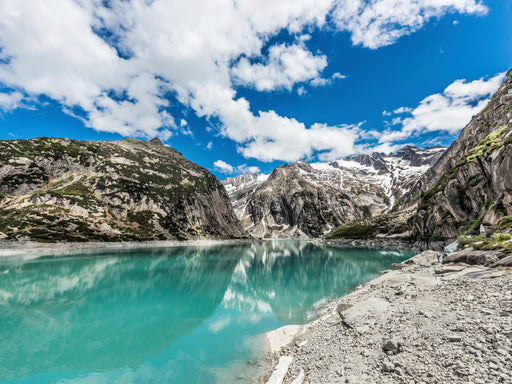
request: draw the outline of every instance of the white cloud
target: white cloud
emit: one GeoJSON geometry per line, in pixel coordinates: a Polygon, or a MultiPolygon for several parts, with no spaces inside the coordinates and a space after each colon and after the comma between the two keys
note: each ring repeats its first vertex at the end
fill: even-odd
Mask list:
{"type": "Polygon", "coordinates": [[[383,117],[384,116],[391,116],[392,114],[392,113],[385,110],[382,112],[383,117]]]}
{"type": "Polygon", "coordinates": [[[208,143],[206,147],[209,151],[210,150],[213,148],[213,142],[211,141],[209,142],[208,143]]]}
{"type": "Polygon", "coordinates": [[[218,160],[214,162],[214,167],[221,172],[227,174],[231,174],[254,173],[261,173],[260,169],[256,166],[248,166],[245,164],[240,165],[236,167],[233,166],[229,164],[222,160],[218,160]]]}
{"type": "Polygon", "coordinates": [[[399,114],[410,113],[412,110],[412,108],[408,107],[401,107],[399,108],[394,110],[393,113],[395,114],[399,114]]]}
{"type": "Polygon", "coordinates": [[[16,91],[11,91],[13,92],[5,93],[0,93],[0,110],[9,111],[18,108],[22,105],[23,96],[20,92],[16,91]]]}
{"type": "Polygon", "coordinates": [[[181,119],[180,123],[180,127],[184,127],[188,125],[188,123],[185,119],[181,119]]]}
{"type": "Polygon", "coordinates": [[[420,29],[432,18],[438,18],[447,13],[475,14],[480,15],[486,14],[488,9],[481,1],[473,0],[353,0],[335,0],[335,9],[332,13],[333,19],[338,29],[350,33],[353,44],[374,49],[391,44],[401,37],[412,33],[420,29]]]}
{"type": "Polygon", "coordinates": [[[359,148],[358,152],[363,153],[372,153],[376,152],[388,154],[393,153],[407,145],[408,144],[393,144],[386,142],[387,143],[382,143],[372,146],[363,146],[359,148]]]}
{"type": "Polygon", "coordinates": [[[234,169],[233,166],[227,163],[222,160],[218,160],[214,162],[214,167],[218,169],[220,171],[224,173],[230,174],[233,173],[234,169]]]}
{"type": "Polygon", "coordinates": [[[201,116],[217,116],[221,122],[221,134],[239,143],[238,151],[246,157],[250,157],[269,162],[274,160],[293,161],[311,157],[315,151],[322,152],[319,157],[323,159],[335,159],[348,154],[354,153],[354,144],[359,134],[359,125],[345,125],[333,127],[321,124],[314,124],[308,127],[295,119],[279,116],[273,111],[261,112],[256,116],[250,111],[248,101],[244,98],[235,99],[234,91],[213,84],[203,86],[196,91],[190,102],[191,106],[201,116]]]}
{"type": "Polygon", "coordinates": [[[336,79],[343,79],[347,77],[344,75],[341,75],[339,72],[335,72],[330,78],[326,78],[318,77],[312,79],[312,80],[308,83],[314,87],[319,87],[329,85],[333,83],[336,79]]]}
{"type": "Polygon", "coordinates": [[[302,45],[292,45],[288,46],[282,44],[271,46],[268,56],[263,63],[257,63],[253,64],[245,57],[240,59],[238,63],[233,67],[231,72],[234,78],[235,83],[246,86],[251,86],[260,91],[271,91],[277,89],[286,89],[291,90],[294,84],[309,81],[321,81],[320,74],[327,65],[327,58],[323,55],[315,56],[302,45]]]}
{"type": "Polygon", "coordinates": [[[392,123],[390,124],[394,125],[397,125],[401,123],[402,122],[402,118],[400,117],[396,117],[392,119],[392,123]]]}
{"type": "Polygon", "coordinates": [[[255,166],[247,166],[249,167],[244,167],[243,169],[250,173],[261,173],[261,169],[260,171],[259,167],[255,166]]]}
{"type": "MultiPolygon", "coordinates": [[[[239,150],[244,156],[269,161],[277,159],[291,161],[309,157],[318,151],[323,159],[353,153],[359,132],[358,126],[328,126],[315,123],[308,127],[293,118],[279,116],[273,111],[252,111],[247,100],[236,96],[236,84],[248,85],[264,91],[276,89],[292,89],[297,82],[319,86],[344,76],[337,73],[327,80],[320,77],[328,62],[325,55],[310,51],[307,46],[310,33],[325,26],[327,17],[333,17],[338,30],[350,32],[353,43],[373,48],[392,43],[399,37],[419,29],[432,17],[439,17],[448,12],[483,14],[487,8],[474,0],[282,0],[237,1],[213,0],[164,1],[160,0],[113,0],[106,2],[99,0],[1,0],[0,5],[0,86],[17,90],[26,97],[35,99],[43,94],[59,102],[67,113],[82,119],[86,125],[100,131],[115,132],[125,136],[159,137],[166,139],[176,132],[187,134],[178,117],[171,115],[168,96],[172,95],[187,108],[191,107],[196,114],[217,121],[222,135],[238,143],[239,150]],[[294,44],[268,43],[283,30],[299,37],[294,44]]],[[[1,108],[9,110],[20,106],[19,94],[3,92],[1,108]]]]}
{"type": "MultiPolygon", "coordinates": [[[[464,79],[456,80],[441,93],[431,95],[423,99],[415,109],[402,107],[394,111],[401,114],[407,112],[412,116],[401,119],[402,126],[400,130],[394,131],[388,130],[381,135],[380,142],[396,142],[412,136],[426,132],[439,131],[454,134],[458,132],[470,121],[471,117],[482,110],[499,87],[505,76],[504,72],[488,79],[483,78],[469,82],[464,79]]],[[[400,122],[393,119],[393,124],[400,122]]]]}

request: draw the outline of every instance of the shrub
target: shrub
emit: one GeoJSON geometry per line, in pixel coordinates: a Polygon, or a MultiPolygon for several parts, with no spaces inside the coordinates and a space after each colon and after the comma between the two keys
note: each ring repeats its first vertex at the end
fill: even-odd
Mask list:
{"type": "Polygon", "coordinates": [[[491,238],[496,241],[501,242],[509,240],[512,238],[512,235],[508,233],[495,233],[493,234],[492,234],[491,238]]]}
{"type": "Polygon", "coordinates": [[[512,216],[505,216],[499,221],[498,226],[499,229],[503,229],[507,228],[512,227],[512,216]]]}

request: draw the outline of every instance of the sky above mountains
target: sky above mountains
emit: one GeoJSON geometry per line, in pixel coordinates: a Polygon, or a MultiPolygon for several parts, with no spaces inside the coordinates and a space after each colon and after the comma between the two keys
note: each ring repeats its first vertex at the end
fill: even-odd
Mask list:
{"type": "Polygon", "coordinates": [[[421,147],[451,143],[473,115],[483,108],[512,65],[512,1],[495,0],[166,0],[4,0],[0,1],[0,140],[49,136],[91,140],[117,140],[124,137],[148,139],[157,137],[222,178],[247,171],[268,171],[284,162],[330,160],[357,153],[377,151],[389,152],[409,144],[421,147]]]}

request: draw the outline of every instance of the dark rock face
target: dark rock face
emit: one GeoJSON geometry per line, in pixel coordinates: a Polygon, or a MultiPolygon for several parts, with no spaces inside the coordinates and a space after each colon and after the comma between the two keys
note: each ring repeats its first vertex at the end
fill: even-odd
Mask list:
{"type": "Polygon", "coordinates": [[[246,230],[255,237],[318,237],[347,222],[356,219],[364,219],[390,211],[395,203],[442,154],[445,148],[431,148],[423,150],[413,147],[409,147],[404,150],[388,155],[382,153],[364,154],[350,157],[327,163],[309,163],[299,162],[278,167],[269,175],[261,175],[247,174],[223,180],[236,214],[246,230]]]}
{"type": "Polygon", "coordinates": [[[233,212],[225,190],[220,182],[205,169],[184,158],[179,152],[162,144],[158,138],[147,142],[131,139],[108,142],[89,142],[48,138],[38,138],[29,140],[0,141],[0,238],[51,241],[63,240],[78,241],[101,240],[106,241],[172,239],[187,239],[203,237],[232,238],[244,237],[245,234],[233,212]]]}
{"type": "Polygon", "coordinates": [[[502,230],[511,226],[512,200],[512,71],[509,71],[507,78],[485,109],[475,116],[463,130],[458,138],[435,164],[415,186],[416,190],[424,189],[418,206],[418,210],[413,222],[413,235],[424,238],[429,238],[436,235],[450,238],[462,234],[474,234],[498,229],[502,230]]]}
{"type": "Polygon", "coordinates": [[[269,231],[286,229],[290,227],[299,229],[298,236],[305,235],[315,237],[320,236],[326,227],[340,225],[346,216],[352,216],[354,211],[354,205],[350,200],[349,196],[340,189],[326,185],[322,188],[316,188],[309,181],[301,177],[301,171],[314,172],[308,163],[296,163],[275,169],[265,183],[258,188],[249,200],[247,210],[254,223],[262,223],[269,231]]]}

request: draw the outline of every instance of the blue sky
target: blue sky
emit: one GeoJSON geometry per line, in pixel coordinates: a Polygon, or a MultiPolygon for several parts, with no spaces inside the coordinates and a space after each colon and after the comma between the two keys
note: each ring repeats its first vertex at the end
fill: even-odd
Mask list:
{"type": "Polygon", "coordinates": [[[40,136],[66,137],[83,140],[116,140],[126,137],[149,139],[156,136],[221,178],[248,171],[268,172],[285,162],[331,160],[356,153],[395,150],[409,143],[422,147],[439,144],[449,145],[471,117],[483,107],[512,65],[512,2],[500,0],[276,0],[245,1],[211,0],[169,1],[31,0],[1,0],[0,5],[0,139],[30,138],[40,136]]]}

